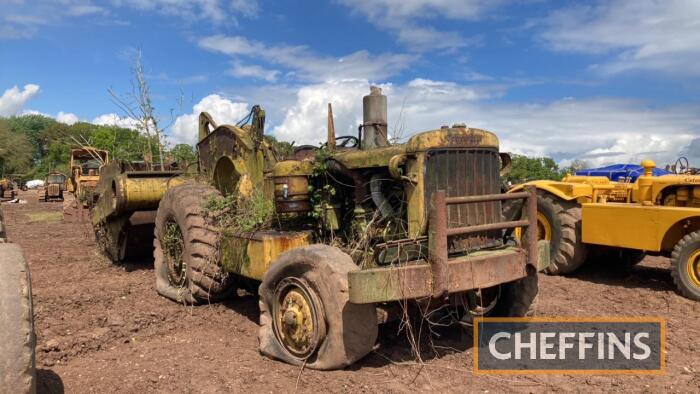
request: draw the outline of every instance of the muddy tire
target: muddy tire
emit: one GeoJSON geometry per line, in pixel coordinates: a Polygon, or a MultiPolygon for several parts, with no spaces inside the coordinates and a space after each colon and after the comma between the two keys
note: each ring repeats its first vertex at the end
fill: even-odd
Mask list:
{"type": "Polygon", "coordinates": [[[7,237],[4,224],[4,218],[2,210],[0,208],[0,243],[2,243],[6,242],[6,237],[7,237]]]}
{"type": "Polygon", "coordinates": [[[354,304],[349,302],[347,273],[359,269],[348,255],[336,248],[325,245],[312,245],[291,250],[281,255],[266,273],[259,288],[260,312],[259,346],[262,354],[295,365],[304,365],[310,368],[322,370],[340,369],[354,363],[370,352],[375,344],[378,332],[376,310],[374,304],[354,304]],[[295,328],[304,324],[301,332],[295,328]]]}
{"type": "Polygon", "coordinates": [[[685,236],[677,243],[672,252],[671,259],[673,280],[681,294],[686,297],[695,300],[700,301],[700,231],[696,231],[685,236]]]}
{"type": "Polygon", "coordinates": [[[565,201],[547,193],[538,192],[538,199],[537,203],[538,213],[542,215],[537,220],[546,220],[550,230],[550,266],[544,271],[549,274],[560,275],[571,273],[577,269],[585,262],[587,250],[581,239],[581,206],[574,201],[565,201]]]}
{"type": "Polygon", "coordinates": [[[501,291],[498,303],[490,315],[494,317],[529,317],[535,314],[538,296],[538,276],[536,270],[528,265],[527,269],[528,275],[521,279],[501,285],[501,291]]]}
{"type": "Polygon", "coordinates": [[[36,338],[34,332],[32,300],[31,283],[29,269],[18,246],[13,244],[0,244],[0,392],[15,393],[34,393],[36,384],[35,357],[35,350],[36,338]]]}
{"type": "Polygon", "coordinates": [[[224,271],[220,265],[218,249],[218,233],[214,227],[210,218],[206,217],[201,206],[211,196],[220,195],[218,191],[210,186],[189,183],[169,188],[158,205],[155,222],[154,259],[154,269],[156,276],[156,287],[159,294],[174,301],[195,304],[220,301],[230,295],[235,289],[233,276],[224,271]]]}

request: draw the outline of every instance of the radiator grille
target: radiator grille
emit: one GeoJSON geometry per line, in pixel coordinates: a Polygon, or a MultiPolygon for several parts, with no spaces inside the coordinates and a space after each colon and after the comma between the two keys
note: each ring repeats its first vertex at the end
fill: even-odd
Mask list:
{"type": "MultiPolygon", "coordinates": [[[[498,152],[494,149],[446,149],[429,151],[426,167],[425,182],[425,189],[426,207],[429,207],[429,201],[431,193],[436,190],[445,190],[448,197],[469,196],[473,195],[496,194],[500,192],[499,172],[500,168],[498,152]]],[[[501,201],[493,201],[482,203],[450,205],[447,212],[448,228],[460,227],[501,222],[501,201]]],[[[460,252],[499,245],[501,244],[501,230],[496,230],[452,237],[449,241],[450,253],[460,252]]]]}
{"type": "Polygon", "coordinates": [[[60,191],[60,186],[56,184],[52,184],[48,186],[48,194],[51,196],[55,196],[59,195],[60,191]]]}

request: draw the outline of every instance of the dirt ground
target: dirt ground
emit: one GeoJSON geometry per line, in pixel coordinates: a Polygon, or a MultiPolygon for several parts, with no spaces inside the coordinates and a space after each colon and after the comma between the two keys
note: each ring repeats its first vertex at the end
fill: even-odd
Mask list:
{"type": "Polygon", "coordinates": [[[345,370],[329,372],[304,370],[265,358],[257,350],[258,309],[256,297],[244,294],[225,303],[196,307],[178,305],[157,295],[151,262],[137,262],[114,266],[98,253],[89,224],[65,223],[60,220],[61,203],[40,203],[34,191],[20,194],[27,204],[3,204],[10,241],[21,245],[31,267],[36,321],[38,384],[39,392],[53,393],[114,392],[129,393],[162,392],[353,392],[599,392],[622,391],[645,392],[700,392],[700,303],[683,298],[675,292],[666,258],[649,257],[631,272],[622,273],[600,265],[589,265],[571,277],[540,276],[540,300],[537,313],[543,316],[661,316],[667,318],[667,372],[661,376],[602,375],[596,376],[564,375],[472,376],[471,333],[457,327],[443,331],[435,341],[437,354],[425,354],[423,363],[416,363],[405,340],[386,330],[380,337],[380,347],[360,362],[345,370]]]}

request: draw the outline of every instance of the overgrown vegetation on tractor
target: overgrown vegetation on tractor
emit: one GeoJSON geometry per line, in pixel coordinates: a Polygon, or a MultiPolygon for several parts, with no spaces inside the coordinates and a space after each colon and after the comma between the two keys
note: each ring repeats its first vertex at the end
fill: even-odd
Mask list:
{"type": "Polygon", "coordinates": [[[546,266],[546,241],[539,250],[535,237],[535,192],[500,195],[499,168],[510,160],[498,151],[498,139],[490,132],[458,125],[417,134],[403,144],[390,144],[387,138],[386,97],[375,87],[363,100],[364,120],[358,136],[336,136],[329,105],[328,140],[322,147],[303,146],[295,147],[264,137],[265,111],[256,105],[247,118],[235,125],[219,125],[205,112],[199,118],[198,177],[181,177],[183,183],[169,186],[160,200],[155,220],[155,274],[158,293],[175,301],[195,304],[217,301],[242,288],[260,295],[260,351],[269,357],[317,369],[335,369],[351,364],[366,355],[375,345],[378,325],[406,317],[416,311],[442,314],[447,321],[469,323],[474,316],[523,316],[530,313],[537,290],[537,269],[546,266]],[[501,200],[520,199],[531,201],[524,216],[506,223],[501,220],[501,200]],[[504,228],[527,227],[533,241],[521,247],[504,236],[504,228]]]}
{"type": "MultiPolygon", "coordinates": [[[[679,174],[652,176],[655,162],[645,159],[641,164],[645,173],[634,182],[614,181],[602,176],[566,176],[561,182],[551,181],[534,181],[513,188],[510,192],[518,192],[528,185],[536,187],[538,191],[538,238],[550,241],[551,263],[546,271],[552,274],[567,274],[576,270],[590,257],[609,260],[611,264],[630,266],[642,261],[646,253],[670,257],[672,274],[679,291],[687,297],[700,301],[700,176],[684,170],[679,174]]],[[[518,205],[513,204],[506,208],[506,216],[518,215],[518,205]]]]}

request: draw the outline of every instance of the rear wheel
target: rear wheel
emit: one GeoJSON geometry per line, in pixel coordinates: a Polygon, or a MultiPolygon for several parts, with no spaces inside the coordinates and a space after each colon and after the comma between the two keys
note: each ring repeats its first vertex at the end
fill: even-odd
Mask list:
{"type": "Polygon", "coordinates": [[[211,186],[195,184],[183,184],[168,189],[159,204],[155,219],[154,268],[156,275],[156,286],[159,294],[176,301],[196,304],[206,302],[213,302],[223,299],[235,290],[233,278],[220,266],[218,248],[219,235],[210,218],[206,217],[202,209],[202,204],[212,196],[221,194],[211,186]]]}
{"type": "Polygon", "coordinates": [[[291,250],[281,255],[266,273],[259,288],[261,314],[259,336],[260,352],[268,356],[295,365],[303,365],[315,369],[327,370],[343,368],[362,358],[371,351],[376,341],[378,329],[375,304],[354,304],[349,302],[347,273],[359,269],[349,256],[336,248],[325,245],[312,245],[291,250]]]}
{"type": "Polygon", "coordinates": [[[689,298],[700,301],[700,231],[696,231],[685,236],[677,243],[673,250],[671,259],[673,279],[681,294],[689,298]]]}

